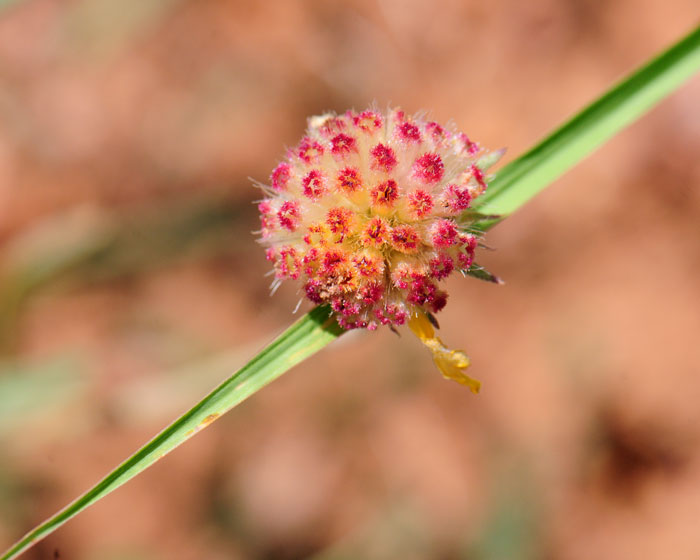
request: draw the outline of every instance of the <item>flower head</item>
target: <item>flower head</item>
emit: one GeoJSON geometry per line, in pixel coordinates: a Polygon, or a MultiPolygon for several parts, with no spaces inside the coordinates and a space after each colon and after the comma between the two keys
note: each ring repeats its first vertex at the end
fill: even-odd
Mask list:
{"type": "Polygon", "coordinates": [[[330,114],[310,118],[306,135],[271,174],[269,187],[263,186],[266,197],[259,205],[262,220],[261,241],[267,248],[267,257],[274,265],[276,284],[286,279],[302,280],[304,295],[314,303],[329,303],[340,325],[347,329],[408,324],[431,351],[436,362],[446,376],[457,379],[452,370],[467,367],[469,361],[461,352],[456,359],[419,319],[441,310],[447,302],[447,294],[438,284],[454,272],[470,272],[479,235],[472,227],[475,214],[468,212],[473,201],[488,187],[484,169],[498,160],[498,152],[489,154],[464,134],[419,117],[409,117],[399,110],[380,111],[368,110],[360,113],[330,114]]]}

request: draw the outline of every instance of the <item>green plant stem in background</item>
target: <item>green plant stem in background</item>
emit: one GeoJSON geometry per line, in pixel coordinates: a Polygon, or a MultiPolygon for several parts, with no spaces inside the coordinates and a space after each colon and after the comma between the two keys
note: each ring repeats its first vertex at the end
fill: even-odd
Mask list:
{"type": "MultiPolygon", "coordinates": [[[[528,152],[505,167],[492,182],[478,210],[486,214],[506,215],[516,210],[551,182],[675,89],[700,68],[700,27],[616,86],[528,152]]],[[[84,495],[29,533],[1,556],[0,560],[11,560],[51,533],[68,520],[150,466],[160,458],[249,396],[338,337],[342,332],[330,318],[328,308],[323,306],[315,309],[299,320],[241,369],[84,495]]]]}
{"type": "Polygon", "coordinates": [[[5,10],[3,9],[9,8],[18,3],[21,0],[0,0],[0,11],[5,10]]]}

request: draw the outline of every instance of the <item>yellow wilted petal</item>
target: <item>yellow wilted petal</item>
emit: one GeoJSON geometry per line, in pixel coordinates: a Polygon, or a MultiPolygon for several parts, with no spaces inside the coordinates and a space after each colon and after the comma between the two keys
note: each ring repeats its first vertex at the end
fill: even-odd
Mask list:
{"type": "Polygon", "coordinates": [[[425,313],[416,313],[408,322],[408,326],[412,331],[422,342],[426,343],[427,340],[435,338],[435,332],[433,326],[425,313]]]}
{"type": "Polygon", "coordinates": [[[468,357],[464,352],[447,348],[439,337],[435,336],[434,328],[425,314],[419,313],[409,320],[408,325],[412,331],[431,352],[434,362],[445,378],[453,380],[468,387],[475,395],[480,391],[481,383],[465,374],[463,370],[469,367],[470,361],[468,357]]]}
{"type": "Polygon", "coordinates": [[[442,373],[444,377],[448,378],[468,387],[474,394],[478,394],[481,386],[481,382],[465,374],[463,370],[469,366],[469,360],[462,352],[454,351],[450,351],[446,349],[446,352],[433,354],[433,358],[436,365],[442,373]]]}

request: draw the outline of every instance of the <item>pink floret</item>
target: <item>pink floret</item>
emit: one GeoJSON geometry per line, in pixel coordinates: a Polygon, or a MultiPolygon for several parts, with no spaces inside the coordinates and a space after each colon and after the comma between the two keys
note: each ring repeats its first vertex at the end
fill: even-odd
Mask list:
{"type": "Polygon", "coordinates": [[[372,159],[372,168],[386,172],[390,172],[397,166],[397,161],[395,153],[393,149],[381,143],[374,146],[370,152],[372,159]]]}
{"type": "Polygon", "coordinates": [[[282,191],[286,190],[291,174],[291,166],[287,163],[280,163],[275,169],[272,173],[271,178],[271,187],[277,191],[282,191]]]}
{"type": "Polygon", "coordinates": [[[427,153],[416,159],[413,168],[415,176],[425,183],[430,184],[436,183],[440,181],[444,174],[444,165],[440,156],[435,153],[427,153]]]}

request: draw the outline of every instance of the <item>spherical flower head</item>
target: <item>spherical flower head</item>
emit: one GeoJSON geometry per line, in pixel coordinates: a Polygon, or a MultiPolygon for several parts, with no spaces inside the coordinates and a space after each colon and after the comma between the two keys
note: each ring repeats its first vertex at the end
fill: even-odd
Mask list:
{"type": "Polygon", "coordinates": [[[329,303],[343,328],[375,328],[379,325],[400,325],[421,313],[437,313],[447,304],[447,294],[439,284],[456,271],[469,272],[478,242],[470,206],[487,189],[486,165],[497,159],[462,133],[419,116],[411,117],[396,109],[385,112],[374,110],[312,117],[305,135],[271,174],[269,186],[261,186],[266,196],[259,206],[262,221],[261,240],[274,267],[276,282],[288,279],[300,281],[304,295],[314,303],[329,303]]]}
{"type": "Polygon", "coordinates": [[[316,304],[329,304],[339,324],[347,329],[408,324],[425,345],[431,349],[436,364],[446,376],[478,389],[475,381],[457,374],[469,364],[465,354],[446,349],[427,322],[446,305],[448,294],[439,284],[454,272],[471,273],[479,234],[473,226],[478,214],[469,211],[473,203],[487,188],[486,168],[497,161],[501,152],[488,152],[462,133],[419,116],[411,117],[396,109],[383,112],[372,110],[313,116],[302,140],[272,172],[269,186],[260,185],[266,196],[258,205],[261,216],[261,241],[266,247],[266,258],[274,264],[275,286],[286,279],[300,281],[303,295],[316,304]]]}

